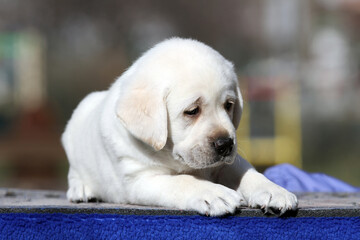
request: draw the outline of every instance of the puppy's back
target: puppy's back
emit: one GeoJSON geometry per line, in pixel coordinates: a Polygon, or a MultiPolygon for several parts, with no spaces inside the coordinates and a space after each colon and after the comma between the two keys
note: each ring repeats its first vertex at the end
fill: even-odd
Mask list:
{"type": "Polygon", "coordinates": [[[78,145],[81,138],[85,138],[90,132],[95,130],[94,128],[97,121],[99,120],[94,116],[99,116],[101,110],[100,106],[106,95],[108,91],[100,91],[91,93],[84,98],[79,104],[74,111],[66,127],[61,139],[63,145],[70,161],[74,160],[72,158],[73,148],[78,145]]]}

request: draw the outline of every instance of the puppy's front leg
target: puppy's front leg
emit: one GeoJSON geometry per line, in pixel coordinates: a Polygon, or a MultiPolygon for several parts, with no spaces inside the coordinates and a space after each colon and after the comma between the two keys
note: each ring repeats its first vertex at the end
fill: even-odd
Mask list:
{"type": "Polygon", "coordinates": [[[219,177],[218,182],[236,190],[242,194],[248,203],[249,206],[255,208],[260,207],[267,212],[273,213],[273,210],[278,211],[282,214],[289,210],[295,210],[298,204],[296,196],[285,189],[270,181],[262,174],[258,172],[244,159],[238,155],[232,165],[227,165],[222,168],[219,173],[219,177]]]}
{"type": "Polygon", "coordinates": [[[205,180],[198,179],[190,175],[173,175],[161,173],[157,171],[145,170],[142,172],[137,172],[137,174],[127,179],[126,189],[127,199],[129,203],[145,205],[152,205],[183,209],[184,210],[193,210],[205,215],[215,216],[219,216],[234,212],[239,206],[245,202],[241,194],[233,190],[222,185],[213,183],[205,180]]]}

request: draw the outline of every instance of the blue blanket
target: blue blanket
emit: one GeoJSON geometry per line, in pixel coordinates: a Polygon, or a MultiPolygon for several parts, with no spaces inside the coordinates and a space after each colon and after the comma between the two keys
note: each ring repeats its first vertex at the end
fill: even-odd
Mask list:
{"type": "Polygon", "coordinates": [[[295,192],[360,192],[360,188],[352,186],[340,180],[322,173],[309,173],[295,167],[289,164],[281,164],[268,168],[263,174],[272,181],[290,191],[295,192]]]}
{"type": "Polygon", "coordinates": [[[149,216],[94,214],[28,214],[15,213],[11,214],[0,214],[0,239],[72,239],[189,239],[193,240],[198,239],[308,239],[360,239],[360,218],[282,218],[261,218],[237,217],[215,218],[196,216],[149,216]]]}

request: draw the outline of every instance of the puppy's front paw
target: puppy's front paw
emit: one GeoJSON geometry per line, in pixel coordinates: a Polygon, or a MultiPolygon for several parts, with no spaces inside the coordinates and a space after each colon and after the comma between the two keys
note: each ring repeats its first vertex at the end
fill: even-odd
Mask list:
{"type": "Polygon", "coordinates": [[[261,188],[254,191],[250,196],[248,200],[249,207],[255,208],[259,208],[259,207],[265,211],[265,213],[278,214],[282,215],[288,210],[296,210],[298,203],[297,198],[294,194],[289,192],[281,187],[274,184],[270,184],[261,187],[261,188]]]}
{"type": "Polygon", "coordinates": [[[85,185],[80,181],[76,179],[73,179],[69,181],[69,188],[67,192],[67,198],[72,202],[78,203],[83,202],[93,202],[94,200],[97,201],[96,198],[89,187],[85,185]]]}
{"type": "Polygon", "coordinates": [[[210,186],[197,190],[188,202],[188,208],[196,211],[203,215],[212,216],[220,216],[228,214],[233,214],[238,207],[246,205],[246,202],[242,195],[235,191],[224,186],[217,184],[211,184],[210,186]]]}

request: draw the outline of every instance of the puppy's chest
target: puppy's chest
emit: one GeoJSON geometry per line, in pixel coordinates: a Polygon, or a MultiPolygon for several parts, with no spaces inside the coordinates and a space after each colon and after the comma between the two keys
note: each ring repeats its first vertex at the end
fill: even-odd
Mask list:
{"type": "Polygon", "coordinates": [[[220,172],[219,168],[211,168],[207,169],[203,169],[194,171],[189,174],[192,175],[197,178],[209,181],[216,183],[217,183],[221,173],[220,172]]]}

